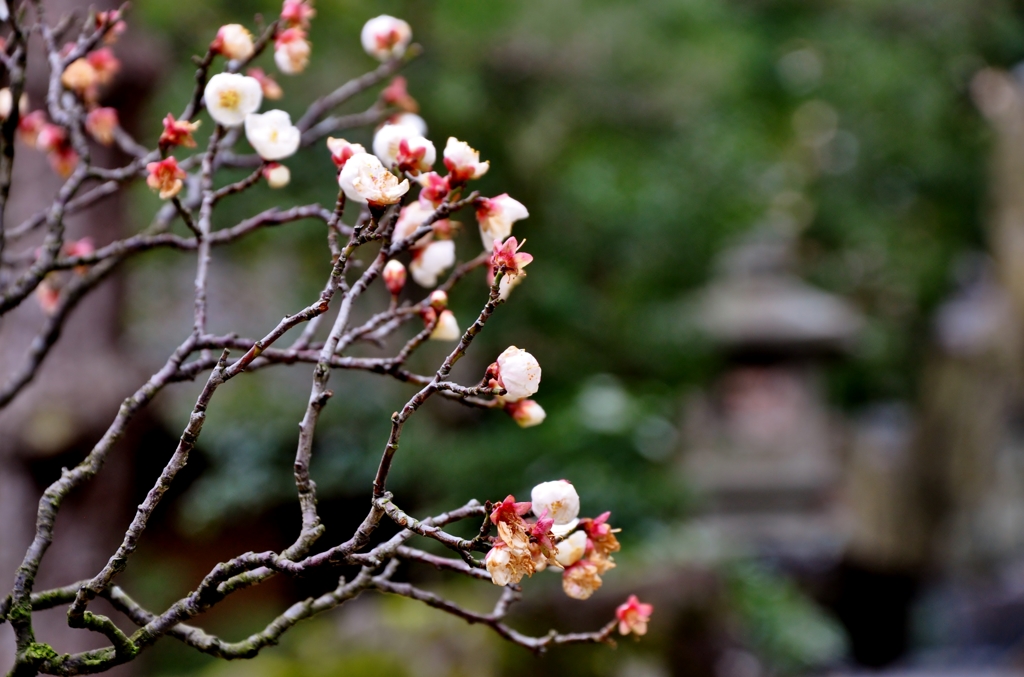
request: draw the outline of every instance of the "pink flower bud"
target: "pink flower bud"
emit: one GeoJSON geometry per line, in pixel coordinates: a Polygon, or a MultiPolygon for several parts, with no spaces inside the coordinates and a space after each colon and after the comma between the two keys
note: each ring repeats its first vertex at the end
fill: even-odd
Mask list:
{"type": "Polygon", "coordinates": [[[448,303],[448,294],[442,290],[434,290],[429,296],[429,305],[435,310],[440,311],[447,307],[448,303]]]}
{"type": "Polygon", "coordinates": [[[270,188],[275,189],[283,188],[290,183],[291,175],[288,167],[277,163],[268,163],[262,171],[263,175],[270,188]]]}
{"type": "Polygon", "coordinates": [[[41,281],[35,290],[36,298],[41,308],[45,314],[50,315],[56,310],[59,302],[60,291],[51,280],[51,275],[41,281]]]}
{"type": "Polygon", "coordinates": [[[209,45],[211,50],[222,55],[229,60],[244,60],[250,58],[254,53],[254,43],[251,33],[243,26],[239,24],[228,24],[220,27],[213,42],[209,45]]]}
{"type": "Polygon", "coordinates": [[[95,19],[95,26],[97,30],[107,29],[107,32],[104,37],[104,44],[113,44],[127,29],[127,24],[121,18],[121,13],[118,9],[109,11],[97,12],[95,19]]]}
{"type": "Polygon", "coordinates": [[[381,93],[381,99],[387,104],[395,106],[407,112],[415,113],[419,113],[419,106],[417,101],[408,93],[407,86],[407,80],[402,76],[396,76],[386,88],[381,93]]]}
{"type": "Polygon", "coordinates": [[[646,634],[649,621],[653,611],[653,605],[640,602],[636,595],[630,595],[625,603],[617,607],[616,616],[619,622],[619,630],[621,635],[626,635],[632,632],[639,636],[646,634]]]}
{"type": "Polygon", "coordinates": [[[540,424],[546,419],[546,413],[539,403],[533,400],[528,399],[524,399],[516,402],[508,402],[504,405],[504,409],[514,420],[520,427],[525,428],[532,427],[540,424]]]}
{"type": "Polygon", "coordinates": [[[38,147],[38,137],[42,130],[47,125],[47,120],[45,112],[41,110],[36,110],[24,116],[19,120],[18,131],[19,138],[27,145],[33,147],[38,147]]]}
{"type": "Polygon", "coordinates": [[[328,137],[327,142],[327,146],[331,154],[332,160],[339,169],[343,168],[348,159],[357,154],[366,154],[365,148],[360,144],[354,144],[340,138],[328,137]]]}
{"type": "Polygon", "coordinates": [[[271,100],[280,100],[283,96],[283,91],[279,84],[269,75],[264,72],[262,68],[254,67],[247,70],[246,74],[258,81],[262,89],[264,98],[271,100]]]}
{"type": "Polygon", "coordinates": [[[288,75],[294,75],[303,72],[308,64],[311,51],[311,44],[307,41],[305,30],[296,27],[287,29],[279,34],[275,40],[275,62],[280,71],[288,75]]]}
{"type": "Polygon", "coordinates": [[[407,22],[388,15],[382,15],[367,21],[361,32],[361,42],[364,49],[369,55],[382,62],[401,57],[405,52],[412,38],[411,28],[407,22]]]}
{"type": "Polygon", "coordinates": [[[176,196],[183,187],[183,180],[187,175],[178,165],[176,159],[172,156],[158,162],[152,162],[147,165],[148,176],[147,185],[159,194],[160,199],[170,199],[176,196]]]}
{"type": "Polygon", "coordinates": [[[383,275],[384,282],[391,295],[397,297],[401,292],[406,282],[407,274],[405,266],[398,260],[392,259],[384,266],[383,275]]]}
{"type": "Polygon", "coordinates": [[[283,6],[280,17],[284,23],[290,27],[299,27],[304,29],[308,29],[311,19],[316,16],[316,10],[305,0],[284,0],[283,6]]]}
{"type": "Polygon", "coordinates": [[[98,84],[104,85],[109,83],[120,69],[121,64],[109,47],[103,47],[88,54],[86,58],[95,71],[98,84]]]}
{"type": "Polygon", "coordinates": [[[86,118],[85,127],[89,134],[100,143],[107,146],[111,145],[114,140],[114,134],[119,124],[117,111],[114,108],[106,107],[91,110],[86,118]]]}
{"type": "Polygon", "coordinates": [[[541,369],[539,363],[529,352],[510,345],[498,358],[496,364],[496,380],[498,385],[506,391],[503,400],[510,402],[515,402],[531,396],[537,392],[541,379],[541,369]]]}

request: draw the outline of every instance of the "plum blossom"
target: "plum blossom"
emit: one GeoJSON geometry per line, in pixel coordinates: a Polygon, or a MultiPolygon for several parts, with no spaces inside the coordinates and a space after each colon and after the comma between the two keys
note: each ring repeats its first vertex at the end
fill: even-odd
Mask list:
{"type": "MultiPolygon", "coordinates": [[[[402,208],[394,228],[392,237],[393,241],[403,240],[411,236],[423,225],[425,221],[433,215],[434,210],[420,201],[415,201],[402,208]]],[[[432,233],[428,232],[414,243],[414,247],[424,247],[432,238],[432,233]]]]}
{"type": "Polygon", "coordinates": [[[438,289],[431,292],[427,299],[431,308],[435,310],[442,310],[448,306],[448,296],[446,292],[438,289]]]}
{"type": "Polygon", "coordinates": [[[498,542],[485,556],[485,565],[492,578],[494,585],[503,586],[520,582],[524,576],[532,575],[535,569],[533,559],[529,549],[523,550],[515,550],[506,546],[503,542],[498,542]]]}
{"type": "Polygon", "coordinates": [[[513,419],[520,427],[525,428],[532,427],[540,424],[546,419],[546,413],[540,404],[533,400],[526,399],[515,402],[506,402],[503,408],[513,419]]]}
{"type": "Polygon", "coordinates": [[[249,59],[254,53],[254,43],[251,33],[243,26],[239,24],[228,24],[220,27],[210,47],[213,52],[219,53],[229,60],[242,60],[249,59]]]}
{"type": "Polygon", "coordinates": [[[114,54],[113,50],[108,47],[104,47],[89,53],[86,58],[96,74],[97,84],[102,85],[109,84],[120,69],[121,65],[119,60],[114,54]]]}
{"type": "Polygon", "coordinates": [[[502,244],[496,239],[493,244],[493,252],[491,260],[492,269],[496,271],[503,271],[506,278],[514,279],[525,274],[522,269],[532,262],[533,256],[527,253],[518,251],[526,242],[518,243],[514,235],[502,244]]]}
{"type": "Polygon", "coordinates": [[[95,18],[95,26],[97,30],[107,29],[104,39],[104,44],[113,44],[127,30],[127,26],[126,22],[122,20],[120,10],[110,10],[106,11],[97,12],[95,18]]]}
{"type": "MultiPolygon", "coordinates": [[[[0,120],[6,120],[11,114],[13,107],[13,96],[9,87],[5,87],[0,90],[0,120]]],[[[23,92],[19,99],[19,112],[22,117],[26,115],[28,111],[29,103],[27,94],[23,92]]]]}
{"type": "Polygon", "coordinates": [[[316,10],[312,7],[312,3],[305,0],[284,0],[283,6],[280,16],[283,22],[290,27],[299,27],[304,29],[308,29],[311,19],[316,16],[316,10]]]}
{"type": "Polygon", "coordinates": [[[61,76],[61,83],[68,89],[78,94],[84,98],[88,98],[86,94],[96,87],[99,81],[98,75],[95,69],[86,58],[79,58],[72,62],[66,67],[61,76]]]}
{"type": "Polygon", "coordinates": [[[410,126],[403,125],[385,124],[376,132],[373,143],[373,151],[386,167],[407,171],[415,175],[430,170],[436,158],[436,150],[433,143],[418,133],[416,129],[410,126]]]}
{"type": "Polygon", "coordinates": [[[553,481],[544,482],[535,486],[531,492],[531,499],[535,514],[547,513],[553,520],[554,524],[560,526],[572,525],[570,529],[575,527],[580,508],[580,499],[575,487],[565,479],[553,481]]]}
{"type": "Polygon", "coordinates": [[[176,120],[172,114],[168,113],[163,121],[164,130],[159,139],[159,145],[165,148],[179,145],[185,147],[196,147],[196,143],[192,135],[200,126],[201,121],[191,122],[187,120],[176,120]]]}
{"type": "Polygon", "coordinates": [[[427,134],[428,128],[425,120],[420,116],[411,112],[403,112],[392,116],[386,120],[387,124],[400,125],[404,125],[416,129],[419,134],[423,136],[427,134]]]}
{"type": "Polygon", "coordinates": [[[161,161],[148,163],[147,168],[148,173],[147,184],[153,190],[158,192],[160,198],[165,200],[175,197],[181,190],[183,186],[183,180],[187,175],[178,165],[175,157],[171,156],[161,161]]]}
{"type": "Polygon", "coordinates": [[[368,153],[361,153],[353,156],[347,161],[339,174],[338,182],[348,198],[356,202],[379,206],[397,203],[410,187],[407,179],[400,182],[392,173],[385,169],[378,158],[368,153]]]}
{"type": "Polygon", "coordinates": [[[259,82],[265,99],[272,100],[280,100],[283,96],[283,91],[280,85],[268,74],[264,72],[262,68],[254,67],[247,69],[246,74],[259,82]]]}
{"type": "Polygon", "coordinates": [[[102,107],[91,110],[86,117],[85,126],[87,132],[97,141],[102,144],[108,146],[112,144],[114,140],[114,135],[119,123],[116,109],[108,107],[102,107]]]}
{"type": "Polygon", "coordinates": [[[563,575],[563,590],[569,597],[580,600],[586,600],[603,584],[597,567],[587,560],[583,559],[565,568],[563,575]]]}
{"type": "MultiPolygon", "coordinates": [[[[381,92],[381,99],[384,103],[395,106],[407,112],[416,113],[419,111],[419,103],[408,93],[406,77],[401,76],[396,76],[392,80],[381,92]]],[[[426,134],[425,128],[420,134],[426,134]]]]}
{"type": "Polygon", "coordinates": [[[530,215],[524,205],[506,194],[503,194],[493,198],[483,198],[478,201],[476,214],[480,229],[481,238],[485,249],[491,249],[495,240],[502,242],[511,235],[513,223],[526,218],[530,215]]]}
{"type": "Polygon", "coordinates": [[[478,179],[489,171],[489,161],[480,162],[479,153],[468,144],[453,137],[449,137],[443,155],[445,165],[449,171],[449,182],[454,185],[460,185],[472,179],[478,179]]]}
{"type": "Polygon", "coordinates": [[[271,110],[263,114],[251,113],[246,116],[244,124],[246,136],[250,144],[264,160],[279,160],[292,156],[297,150],[301,140],[301,133],[298,128],[292,125],[290,116],[287,112],[280,110],[271,110]]]}
{"type": "Polygon", "coordinates": [[[343,168],[348,159],[357,154],[365,154],[366,150],[361,144],[355,143],[350,143],[344,139],[329,137],[326,142],[328,148],[331,153],[332,160],[338,169],[343,168]]]}
{"type": "Polygon", "coordinates": [[[79,157],[72,147],[66,131],[60,126],[44,122],[36,137],[36,146],[38,150],[45,152],[52,169],[61,177],[66,177],[71,174],[78,162],[79,157]]]}
{"type": "Polygon", "coordinates": [[[60,290],[56,283],[52,274],[44,278],[38,285],[35,291],[36,299],[44,313],[51,316],[56,310],[58,306],[60,294],[60,290]]]}
{"type": "Polygon", "coordinates": [[[537,392],[541,379],[541,368],[535,357],[528,352],[511,345],[499,355],[497,361],[489,367],[488,374],[493,374],[493,385],[506,390],[503,400],[507,402],[515,402],[531,396],[537,392]]]}
{"type": "Polygon", "coordinates": [[[416,180],[421,186],[421,191],[419,197],[419,201],[424,201],[436,207],[440,205],[448,196],[451,191],[451,188],[447,177],[442,177],[435,172],[428,172],[419,175],[416,180]]]}
{"type": "Polygon", "coordinates": [[[262,100],[262,89],[258,80],[252,77],[231,73],[219,73],[211,77],[204,90],[204,96],[207,109],[215,122],[226,127],[236,127],[243,124],[247,115],[258,110],[262,100]]]}
{"type": "Polygon", "coordinates": [[[36,148],[39,134],[47,124],[46,114],[41,110],[37,110],[21,117],[18,126],[18,134],[23,143],[36,148]]]}
{"type": "Polygon", "coordinates": [[[370,56],[382,62],[401,57],[405,52],[412,39],[412,31],[408,23],[403,20],[387,15],[381,15],[366,22],[361,32],[361,42],[364,49],[370,56]]]}
{"type": "Polygon", "coordinates": [[[275,51],[274,55],[275,63],[280,71],[288,75],[294,75],[303,72],[308,64],[311,51],[311,46],[306,37],[305,31],[300,28],[289,28],[279,34],[275,40],[275,51]]]}
{"type": "Polygon", "coordinates": [[[392,296],[398,296],[404,287],[407,277],[406,267],[399,260],[391,259],[385,266],[382,274],[385,285],[392,296]]]}
{"type": "Polygon", "coordinates": [[[583,558],[585,554],[587,545],[587,538],[585,533],[581,531],[576,531],[558,544],[555,557],[558,564],[564,568],[568,568],[583,558]]]}
{"type": "Polygon", "coordinates": [[[585,518],[579,521],[588,537],[588,544],[589,558],[601,574],[616,566],[610,554],[619,551],[621,547],[615,535],[619,530],[613,528],[607,523],[611,512],[606,512],[595,518],[585,518]]]}
{"type": "Polygon", "coordinates": [[[433,242],[422,248],[415,251],[409,267],[409,272],[418,285],[428,288],[436,285],[440,275],[454,264],[456,257],[454,240],[441,240],[433,242]]]}
{"type": "Polygon", "coordinates": [[[277,189],[285,187],[290,183],[291,175],[289,168],[287,166],[274,162],[266,165],[263,169],[262,173],[269,187],[273,189],[277,189]]]}
{"type": "Polygon", "coordinates": [[[437,323],[429,336],[429,340],[448,341],[458,340],[462,335],[456,319],[451,310],[443,310],[438,317],[437,323]]]}
{"type": "Polygon", "coordinates": [[[646,634],[650,617],[653,612],[653,605],[640,602],[636,595],[630,595],[626,602],[616,608],[616,617],[619,621],[618,626],[621,635],[627,635],[633,633],[639,636],[646,634]]]}

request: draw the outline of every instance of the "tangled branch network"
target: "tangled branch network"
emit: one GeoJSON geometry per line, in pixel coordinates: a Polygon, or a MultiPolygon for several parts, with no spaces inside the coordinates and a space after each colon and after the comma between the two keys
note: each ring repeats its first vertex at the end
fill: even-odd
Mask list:
{"type": "Polygon", "coordinates": [[[631,596],[608,624],[595,632],[528,636],[506,625],[507,611],[521,596],[521,580],[544,568],[561,569],[565,593],[585,600],[600,586],[619,546],[607,515],[581,519],[578,493],[567,480],[549,481],[534,487],[530,501],[476,502],[433,517],[417,518],[400,509],[386,485],[405,423],[435,394],[472,407],[503,410],[524,427],[542,423],[545,412],[531,397],[538,391],[542,369],[530,353],[513,346],[502,352],[475,385],[461,385],[448,379],[453,367],[519,281],[531,260],[511,233],[514,222],[528,216],[526,208],[507,194],[485,199],[468,186],[490,168],[467,143],[449,137],[443,152],[444,176],[432,170],[437,153],[397,70],[420,52],[405,21],[383,15],[363,27],[362,46],[382,65],[314,101],[295,124],[283,110],[259,111],[263,100],[280,98],[282,87],[253,63],[271,47],[277,70],[287,76],[303,71],[312,55],[306,32],[315,13],[310,0],[285,0],[280,17],[254,37],[241,24],[223,25],[196,67],[194,92],[179,116],[166,115],[157,149],[144,148],[119,126],[116,110],[98,106],[99,95],[120,68],[113,46],[126,27],[123,10],[92,13],[76,31],[73,17],[48,24],[40,0],[0,2],[5,35],[0,56],[9,84],[0,95],[0,316],[24,302],[39,302],[47,317],[27,354],[0,389],[0,407],[8,404],[32,381],[74,307],[126,258],[150,249],[167,248],[194,253],[196,262],[193,323],[164,365],[123,402],[106,431],[83,460],[47,488],[39,500],[36,529],[8,596],[0,600],[0,622],[10,622],[18,644],[12,675],[97,673],[131,660],[166,635],[203,652],[228,659],[252,657],[301,620],[340,605],[369,590],[408,597],[493,630],[506,639],[534,651],[569,643],[610,642],[614,632],[644,634],[652,608],[631,596]],[[192,591],[161,612],[147,610],[115,582],[143,538],[147,523],[197,443],[212,399],[223,385],[248,371],[299,363],[314,364],[309,398],[300,425],[293,471],[301,512],[301,531],[294,543],[280,552],[247,552],[215,566],[192,591]],[[90,579],[39,592],[32,584],[51,543],[58,511],[69,494],[95,476],[130,421],[165,387],[205,375],[205,382],[173,453],[105,566],[90,579]],[[209,333],[207,293],[212,248],[236,242],[255,232],[305,218],[324,222],[331,264],[322,293],[257,339],[209,333]],[[329,380],[337,369],[375,372],[412,385],[417,390],[395,414],[374,481],[368,513],[348,541],[314,548],[324,531],[309,470],[318,417],[330,399],[329,380]],[[260,631],[239,641],[227,641],[188,622],[235,592],[279,575],[292,576],[341,564],[359,567],[330,593],[296,602],[260,631]],[[332,209],[313,204],[268,209],[229,227],[213,230],[212,215],[221,201],[246,191],[284,186],[291,176],[282,161],[325,138],[337,170],[339,191],[332,209]],[[165,201],[148,228],[133,236],[103,244],[65,239],[64,218],[142,179],[165,201]],[[4,220],[17,147],[41,150],[64,181],[48,207],[13,227],[4,220]],[[491,612],[475,612],[395,577],[401,562],[418,563],[504,587],[491,612]],[[65,655],[34,637],[33,613],[66,604],[69,626],[105,635],[109,647],[65,655]],[[487,295],[480,313],[464,332],[447,306],[447,292],[476,267],[488,269],[487,295]],[[43,41],[49,72],[45,106],[33,111],[24,95],[28,41],[34,35],[43,41]],[[473,207],[485,250],[476,258],[456,266],[451,214],[473,207]],[[408,358],[429,339],[456,343],[434,374],[420,375],[405,368],[408,358]],[[378,278],[392,294],[389,305],[358,326],[349,321],[355,303],[378,278]],[[346,348],[361,342],[384,346],[383,339],[422,323],[393,357],[346,357],[346,348]],[[332,112],[353,96],[390,80],[370,109],[344,116],[332,112]],[[122,167],[102,168],[91,161],[94,144],[115,145],[133,159],[122,167]],[[372,150],[328,135],[343,129],[378,124],[372,150]],[[138,629],[127,634],[111,619],[88,609],[97,596],[106,599],[138,629]],[[477,536],[465,540],[445,530],[451,523],[469,519],[481,522],[477,536]],[[408,276],[429,291],[420,301],[400,300],[408,276]],[[454,554],[446,558],[415,547],[417,537],[437,541],[454,554]],[[204,108],[214,123],[203,151],[195,149],[204,108]],[[251,168],[244,179],[219,186],[218,170],[251,168]],[[374,537],[376,528],[387,519],[401,528],[393,538],[374,537]],[[365,247],[375,252],[367,266],[353,266],[354,253],[365,247]],[[42,238],[42,246],[13,249],[32,233],[42,238]],[[285,348],[278,341],[302,324],[298,338],[285,348]],[[346,205],[359,210],[349,225],[343,221],[346,205]],[[236,150],[244,136],[255,153],[236,150]],[[333,313],[325,339],[317,329],[333,313]],[[172,232],[179,220],[187,235],[172,232]]]}

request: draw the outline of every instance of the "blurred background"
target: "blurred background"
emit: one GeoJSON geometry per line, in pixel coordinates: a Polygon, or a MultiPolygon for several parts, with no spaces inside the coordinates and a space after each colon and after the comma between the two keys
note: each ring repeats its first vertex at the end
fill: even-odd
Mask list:
{"type": "MultiPolygon", "coordinates": [[[[746,677],[829,674],[1024,675],[1024,81],[1014,68],[1024,56],[1024,5],[1010,0],[645,0],[397,1],[316,0],[311,67],[299,77],[277,76],[286,94],[279,106],[298,115],[312,99],[374,66],[357,39],[364,21],[383,12],[407,19],[426,53],[404,71],[436,146],[452,135],[471,143],[492,166],[478,186],[484,196],[507,192],[528,206],[531,218],[515,226],[536,261],[460,367],[463,382],[473,381],[508,343],[532,351],[543,366],[544,425],[522,431],[507,417],[434,401],[408,426],[391,484],[402,505],[422,515],[479,499],[526,495],[534,482],[565,477],[577,485],[586,515],[610,509],[624,548],[603,589],[586,604],[565,598],[556,575],[535,575],[512,622],[532,631],[597,628],[630,591],[656,606],[650,634],[639,643],[557,650],[541,659],[418,603],[370,595],[297,628],[253,661],[224,664],[165,639],[122,674],[205,677],[539,675],[746,677]]],[[[192,258],[153,251],[135,258],[107,288],[106,315],[82,310],[64,342],[102,325],[103,341],[80,343],[24,393],[25,405],[1,415],[0,572],[8,581],[27,543],[38,492],[88,449],[127,393],[161,362],[190,328],[192,258]],[[59,369],[111,358],[119,361],[117,379],[59,369]],[[82,384],[48,387],[58,373],[82,384]]],[[[312,369],[300,366],[250,374],[219,393],[193,460],[122,581],[147,606],[167,604],[189,590],[214,563],[246,551],[290,544],[299,526],[290,466],[312,369]]],[[[179,111],[193,86],[189,56],[203,52],[219,25],[278,14],[277,0],[143,1],[132,10],[129,33],[114,50],[127,66],[109,105],[131,107],[128,124],[152,146],[166,111],[179,111]]],[[[328,267],[321,226],[304,221],[215,252],[211,331],[255,335],[317,294],[328,267]]],[[[170,453],[200,386],[182,383],[159,397],[104,471],[110,479],[75,499],[61,527],[90,544],[46,564],[44,580],[58,586],[97,570],[170,453]]],[[[342,371],[317,433],[314,468],[329,545],[359,522],[393,411],[412,393],[406,385],[342,371]]],[[[255,631],[296,599],[334,586],[326,576],[280,581],[235,596],[201,622],[233,639],[255,631]]],[[[333,201],[336,189],[326,147],[293,158],[290,188],[223,203],[216,228],[271,206],[333,201]]],[[[100,214],[71,226],[104,242],[142,229],[158,203],[139,185],[110,218],[100,214]]],[[[492,604],[496,591],[411,570],[404,574],[476,608],[492,604]]],[[[482,271],[451,296],[462,327],[474,317],[485,295],[482,271]]],[[[460,260],[478,254],[472,214],[465,214],[460,260]]],[[[412,366],[430,371],[448,349],[430,344],[412,366]]],[[[369,147],[370,129],[344,135],[369,147]]],[[[374,92],[350,104],[353,112],[372,104],[374,92]]],[[[59,609],[47,628],[66,634],[59,609]]]]}

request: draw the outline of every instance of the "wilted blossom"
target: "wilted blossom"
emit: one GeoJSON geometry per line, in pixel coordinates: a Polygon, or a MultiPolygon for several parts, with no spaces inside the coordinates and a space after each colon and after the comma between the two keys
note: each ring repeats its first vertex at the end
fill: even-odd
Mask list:
{"type": "Polygon", "coordinates": [[[305,0],[284,0],[280,18],[287,26],[308,29],[311,19],[315,17],[317,11],[312,7],[312,3],[305,0]]]}
{"type": "Polygon", "coordinates": [[[530,510],[530,502],[516,502],[514,496],[510,495],[495,506],[490,516],[491,522],[497,526],[499,540],[485,558],[485,563],[494,583],[498,585],[506,585],[510,583],[518,583],[524,575],[529,577],[535,571],[534,556],[532,551],[528,526],[521,516],[530,510]]]}
{"type": "Polygon", "coordinates": [[[259,82],[254,78],[234,73],[219,73],[211,77],[204,90],[204,97],[207,109],[214,121],[226,127],[236,127],[243,124],[247,115],[258,110],[262,101],[262,89],[259,82]]]}
{"type": "Polygon", "coordinates": [[[568,568],[582,559],[586,552],[587,542],[587,538],[585,533],[581,531],[576,531],[562,541],[557,545],[555,558],[559,565],[564,568],[568,568]]]}
{"type": "Polygon", "coordinates": [[[488,572],[492,578],[492,582],[496,585],[502,586],[519,583],[524,576],[532,575],[535,569],[532,555],[529,550],[515,550],[509,547],[503,542],[498,542],[488,551],[484,561],[488,572]]]}
{"type": "Polygon", "coordinates": [[[632,632],[639,636],[646,634],[649,621],[653,611],[653,605],[640,602],[636,595],[630,595],[625,603],[616,608],[616,617],[619,622],[618,627],[621,635],[626,635],[632,632]]]}
{"type": "Polygon", "coordinates": [[[298,149],[301,139],[301,133],[298,128],[292,125],[290,116],[287,112],[280,110],[271,110],[264,113],[251,113],[246,116],[244,124],[246,136],[250,144],[264,160],[278,160],[286,158],[294,154],[298,149]]]}
{"type": "Polygon", "coordinates": [[[456,256],[454,240],[438,240],[430,243],[426,246],[414,251],[412,260],[409,267],[409,272],[418,285],[428,288],[435,286],[441,274],[455,263],[456,256]]]}
{"type": "MultiPolygon", "coordinates": [[[[416,113],[420,110],[418,103],[409,93],[407,87],[407,80],[402,76],[397,76],[381,91],[381,99],[384,103],[395,106],[407,112],[416,113]]],[[[424,129],[420,134],[426,134],[424,129]]]]}
{"type": "Polygon", "coordinates": [[[509,402],[514,402],[531,396],[538,391],[541,378],[541,368],[536,359],[528,352],[511,345],[499,355],[497,361],[488,368],[488,373],[491,377],[493,387],[499,387],[507,391],[502,400],[509,402]]]}
{"type": "Polygon", "coordinates": [[[385,124],[375,134],[373,144],[374,153],[386,167],[414,174],[429,171],[436,159],[436,150],[433,143],[418,133],[412,126],[385,124]]]}
{"type": "Polygon", "coordinates": [[[119,124],[118,115],[116,109],[108,107],[102,107],[91,110],[86,117],[85,124],[86,131],[101,144],[109,146],[114,142],[114,134],[119,124]]]}
{"type": "Polygon", "coordinates": [[[147,165],[148,176],[147,185],[159,194],[160,198],[166,200],[175,197],[181,190],[183,186],[183,180],[187,175],[178,165],[176,159],[172,156],[158,162],[152,162],[147,165]]]}
{"type": "Polygon", "coordinates": [[[176,120],[172,114],[168,113],[163,121],[164,129],[159,139],[159,145],[165,148],[176,146],[190,147],[196,147],[196,142],[191,134],[199,128],[201,121],[190,122],[187,120],[176,120]]]}
{"type": "Polygon", "coordinates": [[[451,191],[451,188],[447,177],[442,177],[434,171],[418,175],[415,180],[421,185],[421,191],[419,195],[419,200],[424,201],[436,207],[440,205],[447,197],[451,191]]]}
{"type": "Polygon", "coordinates": [[[228,24],[220,27],[210,47],[213,52],[219,53],[229,60],[244,60],[250,58],[254,53],[254,43],[251,33],[243,26],[239,24],[228,24]]]}
{"type": "Polygon", "coordinates": [[[506,277],[513,278],[524,275],[523,268],[533,261],[533,256],[527,253],[518,251],[525,243],[525,239],[522,244],[518,243],[515,237],[510,237],[502,244],[496,239],[493,244],[493,251],[491,261],[492,270],[503,271],[506,277]]]}
{"type": "MultiPolygon", "coordinates": [[[[433,215],[434,210],[420,201],[415,201],[403,207],[395,224],[392,240],[397,241],[405,239],[414,234],[424,223],[427,219],[433,215]]],[[[415,242],[413,246],[418,247],[424,246],[432,239],[432,233],[428,232],[415,242]]],[[[433,225],[437,225],[437,221],[433,225]]]]}
{"type": "Polygon", "coordinates": [[[275,63],[280,71],[289,75],[294,75],[303,72],[308,64],[311,52],[311,46],[306,37],[305,31],[300,28],[289,28],[279,34],[275,40],[275,51],[274,55],[275,63]]]}
{"type": "Polygon", "coordinates": [[[568,526],[575,527],[580,508],[580,499],[575,487],[565,479],[546,482],[536,485],[531,492],[531,500],[535,514],[546,513],[557,526],[568,526]]]}
{"type": "Polygon", "coordinates": [[[273,77],[263,71],[263,69],[256,67],[247,69],[246,74],[259,82],[265,99],[272,100],[277,100],[283,98],[283,90],[273,77]]]}
{"type": "MultiPolygon", "coordinates": [[[[0,90],[0,120],[6,120],[11,114],[13,107],[13,97],[10,88],[5,87],[0,90]]],[[[29,103],[27,94],[23,92],[19,99],[19,112],[22,117],[26,115],[28,111],[29,103]]]]}
{"type": "Polygon", "coordinates": [[[580,523],[588,537],[588,557],[601,574],[616,566],[610,554],[619,551],[621,547],[615,535],[619,530],[613,528],[607,523],[611,512],[606,512],[595,518],[581,518],[580,523]]]}
{"type": "Polygon", "coordinates": [[[525,428],[532,427],[540,424],[546,419],[546,413],[540,404],[533,400],[528,399],[524,399],[516,402],[506,402],[503,408],[513,419],[520,427],[525,428]]]}
{"type": "Polygon", "coordinates": [[[291,175],[290,170],[287,166],[274,162],[266,165],[262,171],[264,177],[269,187],[273,189],[277,189],[285,187],[290,183],[291,175]]]}
{"type": "Polygon", "coordinates": [[[383,206],[397,203],[409,188],[408,180],[398,181],[397,177],[386,169],[376,156],[366,153],[353,155],[346,163],[339,174],[338,182],[348,198],[359,203],[367,203],[373,206],[383,206]]]}
{"type": "Polygon", "coordinates": [[[495,240],[502,242],[511,235],[513,224],[517,221],[527,218],[529,214],[524,205],[506,194],[503,194],[493,198],[483,198],[477,202],[476,216],[479,224],[482,241],[485,249],[491,249],[495,240]]]}
{"type": "Polygon", "coordinates": [[[451,341],[459,339],[462,334],[454,314],[449,310],[443,310],[438,317],[438,321],[428,339],[442,341],[451,341]]]}
{"type": "Polygon", "coordinates": [[[385,266],[382,275],[385,285],[392,296],[398,296],[404,287],[407,278],[406,267],[399,261],[392,258],[385,266]]]}
{"type": "Polygon", "coordinates": [[[479,153],[468,144],[453,137],[449,137],[444,152],[444,163],[449,171],[449,180],[452,185],[460,185],[472,179],[481,178],[489,169],[489,161],[479,162],[479,153]]]}
{"type": "Polygon", "coordinates": [[[326,143],[331,155],[332,160],[336,166],[340,169],[344,166],[348,159],[357,154],[365,154],[366,150],[361,144],[355,143],[350,143],[344,139],[332,137],[328,137],[326,143]]]}
{"type": "Polygon", "coordinates": [[[382,15],[367,21],[361,32],[361,42],[364,49],[369,55],[383,62],[400,57],[404,54],[412,38],[412,31],[408,23],[403,20],[387,15],[382,15]]]}
{"type": "Polygon", "coordinates": [[[565,568],[563,575],[563,590],[569,597],[580,600],[588,599],[603,584],[597,567],[585,558],[565,568]]]}

